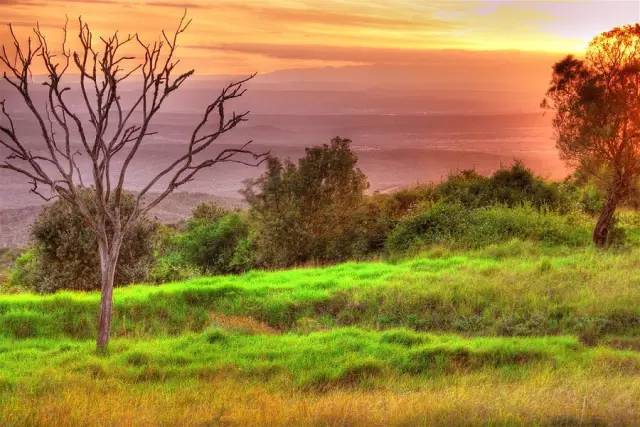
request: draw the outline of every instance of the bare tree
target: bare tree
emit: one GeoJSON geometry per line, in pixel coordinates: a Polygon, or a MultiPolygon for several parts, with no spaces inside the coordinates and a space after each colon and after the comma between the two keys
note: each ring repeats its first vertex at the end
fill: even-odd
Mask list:
{"type": "Polygon", "coordinates": [[[138,219],[179,187],[192,180],[197,173],[220,163],[233,162],[256,166],[266,158],[266,154],[255,153],[249,147],[250,141],[236,148],[225,148],[209,154],[212,143],[247,119],[248,112],[228,114],[226,103],[245,94],[244,83],[254,76],[229,84],[209,103],[184,144],[184,152],[152,178],[136,195],[134,208],[125,214],[122,205],[127,173],[140,148],[151,134],[152,121],[166,99],[181,87],[194,71],[177,72],[175,54],[179,37],[191,23],[184,14],[173,34],[162,31],[161,37],[153,43],[146,43],[136,34],[121,38],[116,31],[111,37],[96,38],[86,23],[79,18],[78,49],[70,49],[67,43],[67,23],[63,28],[64,38],[60,52],[53,52],[38,25],[33,30],[33,36],[21,44],[10,25],[11,40],[8,46],[3,45],[0,54],[0,63],[4,68],[3,77],[19,94],[41,135],[38,152],[34,154],[19,134],[3,100],[1,105],[0,143],[10,153],[0,167],[26,176],[32,186],[32,192],[47,200],[59,196],[78,209],[97,238],[101,271],[101,298],[98,329],[97,350],[104,353],[108,345],[112,312],[112,297],[115,271],[123,239],[138,219]],[[34,61],[41,62],[46,72],[46,100],[38,102],[32,91],[34,61]],[[72,89],[62,81],[69,70],[75,70],[73,77],[79,79],[79,92],[82,98],[81,107],[74,108],[67,95],[72,89]],[[124,82],[136,76],[140,86],[139,92],[126,106],[119,90],[124,82]],[[122,53],[127,45],[140,50],[140,60],[122,53]],[[82,189],[91,186],[96,198],[81,197],[82,189]],[[87,164],[90,171],[83,180],[80,158],[87,164]]]}

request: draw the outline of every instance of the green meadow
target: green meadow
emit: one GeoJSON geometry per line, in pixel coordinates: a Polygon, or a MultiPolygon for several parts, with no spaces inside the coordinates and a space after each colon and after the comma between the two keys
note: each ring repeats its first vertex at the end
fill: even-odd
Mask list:
{"type": "MultiPolygon", "coordinates": [[[[0,102],[0,169],[13,174],[3,195],[13,198],[0,218],[0,251],[0,427],[244,426],[640,426],[640,23],[631,2],[496,2],[345,2],[196,2],[99,0],[110,8],[94,29],[80,16],[77,23],[50,37],[51,17],[69,2],[4,1],[9,28],[0,55],[3,77],[12,94],[0,102]],[[178,47],[192,21],[187,6],[204,19],[184,46],[207,72],[220,65],[222,72],[197,81],[182,99],[173,95],[196,71],[180,63],[178,47]],[[134,18],[141,34],[105,33],[105,19],[117,9],[134,18]],[[150,37],[150,27],[183,9],[176,28],[150,37]],[[248,106],[258,107],[257,122],[236,136],[235,128],[250,119],[248,106]],[[226,164],[260,168],[251,173],[232,168],[205,175],[199,173],[226,164]],[[41,206],[17,194],[27,190],[49,202],[41,206]],[[602,26],[620,25],[587,41],[585,35],[602,26]],[[256,83],[259,92],[246,103],[237,101],[256,83]],[[356,141],[337,135],[322,143],[320,133],[354,134],[356,141]],[[533,114],[537,105],[553,117],[542,121],[533,114]],[[30,15],[36,22],[33,32],[25,32],[30,15]],[[2,224],[31,224],[28,231],[2,224]],[[553,138],[558,153],[548,151],[553,138]]],[[[73,0],[76,12],[91,2],[73,0]]],[[[83,16],[101,13],[92,6],[83,16]]]]}
{"type": "Polygon", "coordinates": [[[24,293],[0,295],[0,425],[114,425],[424,425],[634,425],[640,422],[640,252],[633,244],[602,251],[585,245],[578,247],[512,240],[472,250],[434,245],[407,257],[276,271],[254,271],[240,275],[206,277],[161,285],[135,285],[116,289],[112,344],[108,355],[98,356],[94,349],[98,293],[61,292],[46,296],[24,293]]]}

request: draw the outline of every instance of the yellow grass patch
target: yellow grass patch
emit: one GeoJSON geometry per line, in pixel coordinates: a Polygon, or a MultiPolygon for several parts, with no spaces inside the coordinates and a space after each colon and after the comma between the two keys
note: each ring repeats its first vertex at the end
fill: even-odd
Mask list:
{"type": "Polygon", "coordinates": [[[267,324],[259,321],[252,317],[248,316],[240,316],[226,315],[221,313],[211,312],[210,311],[209,316],[210,321],[213,326],[217,326],[226,330],[250,334],[277,334],[280,332],[267,324]]]}
{"type": "Polygon", "coordinates": [[[339,389],[324,393],[307,393],[249,381],[237,381],[221,378],[211,381],[190,381],[186,383],[158,384],[129,384],[111,380],[89,380],[84,377],[67,378],[60,387],[51,387],[36,393],[21,388],[9,399],[0,403],[0,424],[4,426],[32,425],[37,426],[156,426],[160,425],[201,426],[342,426],[485,425],[489,422],[495,425],[638,425],[640,421],[640,378],[617,376],[612,377],[574,376],[563,379],[543,371],[523,381],[510,382],[496,379],[483,374],[450,377],[445,381],[385,384],[373,389],[339,389]]]}

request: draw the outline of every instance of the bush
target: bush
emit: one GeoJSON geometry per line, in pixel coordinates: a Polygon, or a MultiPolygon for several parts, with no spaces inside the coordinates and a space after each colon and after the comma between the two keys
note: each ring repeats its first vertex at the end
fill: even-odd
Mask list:
{"type": "Polygon", "coordinates": [[[363,204],[355,213],[356,241],[354,245],[354,258],[382,252],[384,248],[387,237],[401,219],[411,212],[421,203],[427,201],[433,201],[435,197],[433,186],[417,186],[388,194],[375,194],[365,197],[363,204]]]}
{"type": "Polygon", "coordinates": [[[248,224],[243,215],[236,213],[229,213],[211,222],[207,220],[196,220],[190,223],[188,228],[177,240],[177,250],[183,254],[184,261],[197,267],[207,273],[217,274],[236,273],[244,271],[252,265],[248,248],[248,237],[249,231],[248,224]]]}
{"type": "Polygon", "coordinates": [[[189,221],[190,225],[196,224],[200,222],[209,223],[213,223],[217,221],[227,214],[228,212],[226,209],[214,202],[202,202],[195,207],[192,212],[192,215],[189,221]]]}
{"type": "Polygon", "coordinates": [[[194,208],[192,215],[181,230],[165,226],[160,228],[156,242],[156,262],[151,274],[152,279],[156,282],[162,282],[182,280],[202,273],[217,274],[239,273],[250,269],[254,265],[252,244],[249,238],[249,224],[245,214],[238,212],[229,212],[213,203],[203,203],[194,208]]]}
{"type": "Polygon", "coordinates": [[[537,241],[552,245],[558,244],[572,246],[585,245],[589,243],[590,235],[590,225],[586,218],[578,214],[564,215],[550,211],[542,211],[526,205],[517,207],[491,206],[469,210],[460,205],[440,202],[433,205],[423,205],[413,214],[402,220],[390,234],[387,240],[387,249],[392,252],[404,251],[413,248],[437,244],[446,244],[468,248],[477,248],[514,239],[537,241]]]}
{"type": "Polygon", "coordinates": [[[461,239],[465,246],[478,247],[493,243],[504,242],[513,238],[536,241],[551,245],[559,245],[576,246],[589,244],[591,232],[588,220],[579,214],[563,215],[550,211],[540,211],[528,206],[522,206],[509,208],[501,206],[493,206],[480,209],[471,212],[469,225],[461,239]]]}
{"type": "Polygon", "coordinates": [[[516,162],[509,168],[498,169],[491,177],[482,176],[472,170],[465,170],[451,176],[439,185],[415,187],[387,195],[376,195],[368,197],[359,224],[362,252],[369,253],[380,251],[384,246],[393,251],[403,251],[416,246],[436,243],[475,246],[480,246],[527,234],[521,226],[518,233],[513,228],[518,215],[535,216],[532,210],[565,213],[573,212],[579,204],[577,187],[556,183],[550,183],[536,176],[520,162],[516,162]],[[503,237],[494,234],[501,230],[491,227],[491,223],[502,222],[490,217],[492,208],[497,205],[502,206],[501,211],[506,216],[510,207],[517,210],[524,205],[529,207],[526,212],[520,211],[511,218],[503,237]],[[482,235],[483,222],[489,226],[482,235]],[[481,208],[485,209],[478,212],[471,212],[481,208]]]}
{"type": "Polygon", "coordinates": [[[0,293],[13,291],[18,289],[12,287],[10,282],[11,270],[12,266],[20,255],[20,251],[15,249],[7,248],[0,248],[0,293]]]}
{"type": "Polygon", "coordinates": [[[33,249],[28,249],[19,255],[12,267],[9,279],[9,286],[15,288],[23,288],[32,289],[36,288],[38,281],[38,265],[36,251],[33,249]]]}
{"type": "Polygon", "coordinates": [[[149,275],[149,280],[155,283],[162,283],[180,281],[188,279],[197,276],[200,272],[196,267],[187,263],[179,252],[172,251],[157,257],[149,275]]]}
{"type": "Polygon", "coordinates": [[[266,172],[259,178],[249,183],[244,193],[249,204],[252,223],[255,228],[254,239],[257,261],[261,266],[282,267],[309,262],[332,262],[344,260],[357,255],[359,246],[357,213],[362,205],[365,190],[368,185],[365,175],[356,167],[357,158],[350,148],[350,140],[339,138],[332,139],[331,144],[306,149],[305,156],[296,163],[270,158],[266,172]]]}
{"type": "Polygon", "coordinates": [[[444,182],[436,187],[435,193],[438,199],[452,203],[458,203],[466,207],[476,208],[498,204],[512,207],[527,204],[539,209],[544,208],[566,212],[572,209],[570,198],[558,183],[548,182],[536,176],[520,162],[516,162],[509,168],[498,169],[491,177],[484,177],[471,170],[467,170],[451,176],[444,182]]]}
{"type": "MultiPolygon", "coordinates": [[[[32,228],[34,246],[32,254],[26,253],[17,265],[14,274],[16,285],[20,284],[31,287],[38,292],[51,292],[61,289],[86,290],[95,290],[100,288],[100,272],[97,242],[95,237],[77,209],[64,200],[59,200],[43,209],[32,228]]],[[[142,218],[133,227],[125,237],[122,245],[114,282],[118,285],[145,280],[153,261],[152,238],[157,225],[146,218],[142,218]]],[[[134,198],[127,194],[122,200],[122,211],[125,216],[134,206],[134,198]]],[[[94,197],[92,190],[85,190],[83,197],[89,198],[94,197]]]]}
{"type": "Polygon", "coordinates": [[[436,198],[439,200],[444,200],[450,203],[456,203],[468,207],[477,207],[486,205],[491,203],[491,196],[490,179],[477,173],[473,170],[464,170],[456,174],[450,175],[446,180],[435,187],[436,198]]]}
{"type": "Polygon", "coordinates": [[[599,214],[602,210],[604,206],[604,196],[602,192],[597,187],[592,184],[587,184],[579,188],[579,205],[581,210],[586,213],[591,215],[595,215],[599,214]]]}
{"type": "Polygon", "coordinates": [[[452,243],[460,240],[460,235],[464,227],[464,223],[469,220],[469,212],[462,205],[439,202],[435,204],[426,203],[416,208],[416,212],[401,220],[396,227],[390,234],[387,240],[387,248],[393,252],[406,250],[413,247],[439,243],[452,243]]]}

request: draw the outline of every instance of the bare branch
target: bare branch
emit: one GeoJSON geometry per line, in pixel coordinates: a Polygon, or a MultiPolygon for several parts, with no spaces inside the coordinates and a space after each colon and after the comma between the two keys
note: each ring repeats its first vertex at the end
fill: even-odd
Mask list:
{"type": "MultiPolygon", "coordinates": [[[[34,27],[32,37],[21,43],[10,25],[10,40],[0,48],[0,65],[3,69],[3,79],[19,94],[40,134],[37,141],[24,142],[4,102],[0,102],[0,146],[8,150],[7,158],[0,163],[0,167],[23,175],[31,185],[31,192],[46,200],[59,195],[78,209],[97,238],[104,278],[114,271],[123,237],[137,220],[177,188],[193,180],[200,171],[228,161],[256,167],[266,159],[268,153],[256,153],[250,149],[251,141],[234,148],[226,148],[212,154],[209,149],[219,138],[247,120],[248,112],[232,113],[228,104],[245,93],[244,84],[255,75],[227,85],[211,100],[184,145],[184,151],[171,164],[154,175],[138,195],[132,212],[123,214],[121,204],[129,167],[148,137],[157,133],[152,129],[153,120],[165,101],[193,75],[194,70],[178,71],[179,60],[176,55],[180,37],[190,25],[185,11],[173,32],[162,31],[160,38],[152,43],[143,42],[136,33],[124,37],[115,32],[111,35],[95,38],[87,23],[78,18],[78,49],[72,49],[68,43],[68,19],[62,28],[63,39],[58,51],[54,50],[38,24],[34,27]],[[46,74],[46,101],[40,106],[31,91],[33,62],[40,59],[46,74]],[[75,105],[67,100],[71,88],[63,82],[71,65],[78,71],[81,106],[75,105]],[[139,76],[141,84],[138,94],[126,106],[120,94],[121,83],[134,76],[139,76]],[[148,201],[144,198],[154,186],[163,184],[160,194],[148,201]],[[91,201],[81,195],[88,184],[96,195],[91,201]],[[139,55],[123,54],[124,47],[131,44],[139,50],[139,55]],[[81,157],[88,168],[84,173],[79,162],[81,157]]],[[[101,313],[99,348],[106,342],[111,309],[103,305],[101,313]]],[[[110,302],[113,279],[103,281],[102,303],[110,302]]]]}

